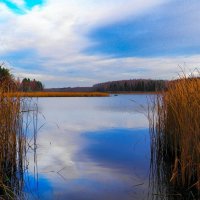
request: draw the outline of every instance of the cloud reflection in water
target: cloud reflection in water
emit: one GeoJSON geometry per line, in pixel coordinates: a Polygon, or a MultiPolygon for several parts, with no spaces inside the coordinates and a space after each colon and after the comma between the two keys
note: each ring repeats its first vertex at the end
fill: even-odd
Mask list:
{"type": "MultiPolygon", "coordinates": [[[[40,120],[40,123],[46,122],[45,127],[38,133],[38,167],[39,175],[47,179],[53,189],[49,188],[49,192],[53,193],[52,198],[76,200],[105,199],[125,199],[129,200],[134,198],[141,199],[147,194],[148,180],[149,154],[149,142],[147,126],[147,120],[144,115],[136,111],[141,106],[137,106],[141,103],[145,103],[146,97],[139,95],[120,95],[116,97],[102,98],[49,98],[39,99],[39,109],[46,118],[40,120]],[[131,99],[136,99],[138,103],[134,103],[131,99]]],[[[49,199],[45,193],[41,195],[43,199],[49,199]]]]}

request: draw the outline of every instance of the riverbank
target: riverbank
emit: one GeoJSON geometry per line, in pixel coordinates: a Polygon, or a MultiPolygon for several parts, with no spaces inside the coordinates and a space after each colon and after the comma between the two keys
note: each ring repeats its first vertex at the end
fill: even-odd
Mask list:
{"type": "Polygon", "coordinates": [[[17,97],[15,96],[20,97],[108,97],[109,95],[109,93],[97,92],[19,92],[15,93],[10,93],[9,96],[14,97],[12,96],[17,97]]]}
{"type": "Polygon", "coordinates": [[[118,95],[122,94],[127,95],[125,94],[130,95],[130,94],[137,95],[154,95],[162,93],[160,92],[155,91],[153,92],[149,92],[147,91],[143,92],[143,91],[139,92],[137,91],[133,92],[125,91],[121,91],[117,92],[108,92],[111,94],[118,94],[116,95],[120,94],[118,95]]]}
{"type": "Polygon", "coordinates": [[[199,149],[200,141],[200,125],[199,121],[200,117],[200,76],[194,76],[197,74],[186,75],[182,74],[179,79],[172,81],[168,84],[168,90],[158,95],[149,107],[149,114],[148,112],[150,126],[151,144],[151,152],[152,162],[151,160],[152,179],[161,186],[159,188],[155,193],[168,194],[178,194],[181,198],[179,199],[199,199],[200,195],[200,147],[199,149]]]}
{"type": "Polygon", "coordinates": [[[155,95],[160,93],[158,92],[108,92],[110,93],[106,92],[47,92],[43,91],[45,92],[18,92],[6,94],[12,97],[107,97],[111,95],[121,95],[119,94],[127,95],[131,95],[129,94],[136,95],[155,95]]]}

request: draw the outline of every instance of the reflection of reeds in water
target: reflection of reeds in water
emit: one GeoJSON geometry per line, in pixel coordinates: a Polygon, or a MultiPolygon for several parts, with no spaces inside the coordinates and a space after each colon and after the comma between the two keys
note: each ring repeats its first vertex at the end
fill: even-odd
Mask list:
{"type": "Polygon", "coordinates": [[[200,194],[200,79],[191,75],[189,78],[185,76],[180,78],[180,79],[169,83],[168,90],[157,96],[151,107],[149,107],[149,115],[151,139],[151,172],[150,181],[154,195],[153,194],[153,199],[198,199],[200,194]]]}
{"type": "Polygon", "coordinates": [[[25,159],[27,147],[26,135],[24,131],[23,117],[25,104],[24,100],[21,98],[16,96],[14,97],[10,97],[6,94],[2,88],[0,90],[0,199],[23,199],[23,191],[22,193],[24,182],[23,175],[25,168],[25,159]]]}

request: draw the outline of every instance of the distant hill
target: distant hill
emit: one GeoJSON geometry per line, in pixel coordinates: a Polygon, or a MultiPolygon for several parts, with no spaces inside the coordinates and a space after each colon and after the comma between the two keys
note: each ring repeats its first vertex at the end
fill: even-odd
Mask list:
{"type": "Polygon", "coordinates": [[[102,92],[145,92],[160,91],[165,89],[168,81],[164,80],[160,80],[142,79],[134,79],[130,80],[125,80],[113,81],[101,83],[96,84],[91,87],[76,87],[56,88],[49,88],[44,90],[44,91],[53,92],[93,92],[97,91],[102,92]]]}

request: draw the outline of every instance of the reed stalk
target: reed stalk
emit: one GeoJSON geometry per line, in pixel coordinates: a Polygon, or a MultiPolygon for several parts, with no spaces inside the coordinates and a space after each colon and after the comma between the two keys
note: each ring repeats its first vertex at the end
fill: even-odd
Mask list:
{"type": "Polygon", "coordinates": [[[200,77],[200,72],[197,77],[192,74],[189,77],[184,74],[177,80],[169,82],[167,91],[157,95],[153,103],[149,108],[149,114],[148,116],[150,124],[151,144],[151,177],[153,181],[152,183],[157,189],[156,194],[165,195],[166,199],[185,199],[198,199],[200,192],[200,77]],[[174,195],[173,198],[169,195],[174,195]]]}
{"type": "Polygon", "coordinates": [[[29,144],[28,143],[26,129],[26,123],[24,120],[24,114],[30,112],[26,104],[26,99],[20,97],[20,96],[16,95],[13,97],[9,94],[14,92],[16,89],[16,87],[8,87],[9,85],[7,81],[1,83],[0,88],[0,199],[24,199],[25,195],[23,191],[24,185],[24,174],[27,167],[26,159],[26,155],[29,144]]]}

